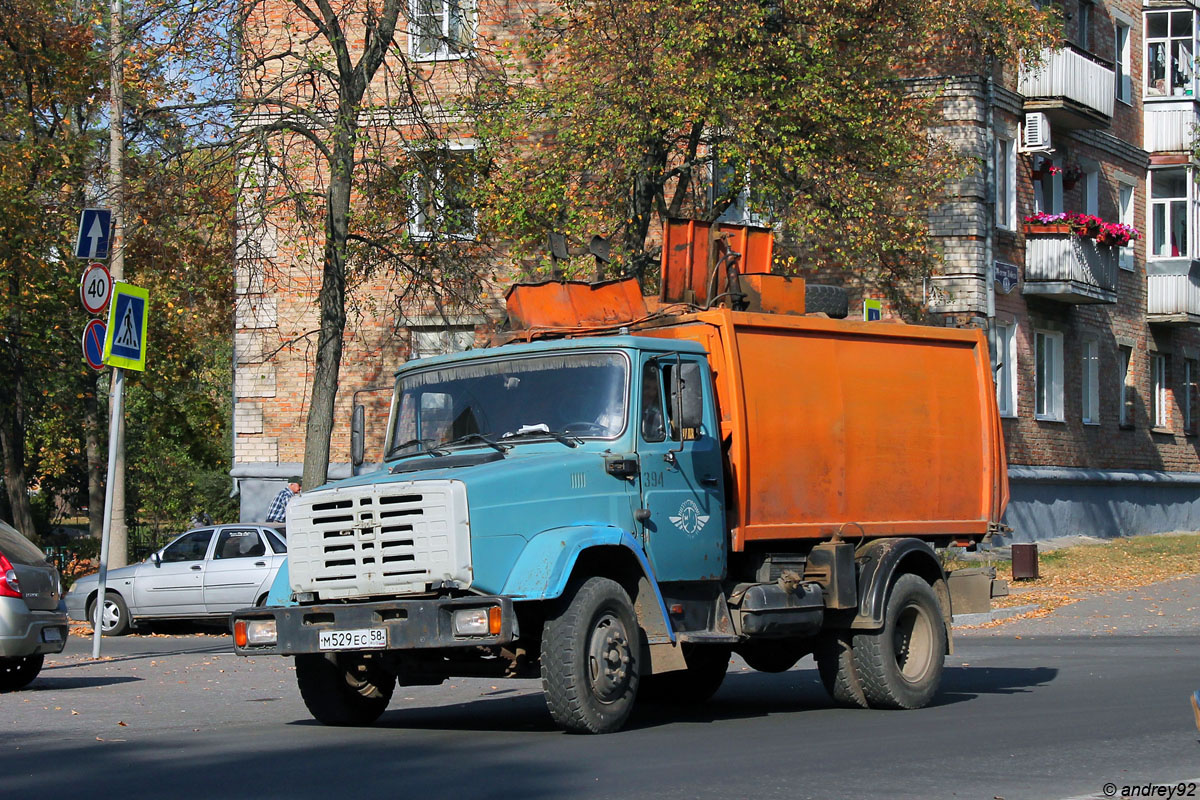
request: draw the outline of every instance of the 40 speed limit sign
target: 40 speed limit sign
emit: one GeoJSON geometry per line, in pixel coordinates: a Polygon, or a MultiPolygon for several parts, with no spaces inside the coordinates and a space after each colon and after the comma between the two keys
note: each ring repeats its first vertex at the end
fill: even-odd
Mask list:
{"type": "Polygon", "coordinates": [[[99,314],[106,308],[112,293],[112,279],[110,273],[104,265],[99,263],[92,263],[84,270],[79,289],[81,302],[86,311],[92,314],[99,314]]]}

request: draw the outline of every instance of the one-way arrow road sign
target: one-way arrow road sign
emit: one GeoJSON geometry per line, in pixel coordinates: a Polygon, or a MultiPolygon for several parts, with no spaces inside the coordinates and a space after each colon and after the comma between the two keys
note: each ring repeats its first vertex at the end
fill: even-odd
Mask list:
{"type": "Polygon", "coordinates": [[[75,257],[83,259],[106,259],[108,256],[111,226],[111,210],[103,208],[88,208],[81,212],[79,229],[76,246],[75,257]]]}

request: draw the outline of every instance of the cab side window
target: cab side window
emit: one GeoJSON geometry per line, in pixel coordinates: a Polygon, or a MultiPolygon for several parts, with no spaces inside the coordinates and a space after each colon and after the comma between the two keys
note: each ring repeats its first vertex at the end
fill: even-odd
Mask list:
{"type": "Polygon", "coordinates": [[[196,561],[203,560],[207,552],[209,542],[213,533],[212,529],[190,532],[168,546],[162,553],[161,561],[165,563],[196,561]]]}
{"type": "Polygon", "coordinates": [[[266,548],[257,532],[252,530],[225,530],[219,535],[214,552],[214,559],[223,559],[257,557],[265,555],[266,548]]]}
{"type": "Polygon", "coordinates": [[[662,442],[666,437],[659,366],[653,361],[649,361],[643,366],[641,413],[641,429],[642,439],[647,442],[662,442]]]}

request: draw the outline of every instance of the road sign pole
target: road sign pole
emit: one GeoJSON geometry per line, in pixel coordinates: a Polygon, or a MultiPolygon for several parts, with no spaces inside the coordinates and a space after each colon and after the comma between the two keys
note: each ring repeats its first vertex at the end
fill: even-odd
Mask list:
{"type": "Polygon", "coordinates": [[[104,517],[98,581],[98,593],[92,622],[94,626],[92,657],[97,660],[100,656],[102,621],[105,606],[107,569],[112,523],[113,502],[118,446],[118,433],[123,414],[123,368],[113,368],[110,391],[110,417],[108,463],[106,486],[104,517]]]}

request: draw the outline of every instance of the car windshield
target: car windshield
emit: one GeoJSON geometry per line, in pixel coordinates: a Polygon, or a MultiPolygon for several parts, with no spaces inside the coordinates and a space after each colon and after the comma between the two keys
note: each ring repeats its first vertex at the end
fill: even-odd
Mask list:
{"type": "Polygon", "coordinates": [[[396,381],[397,410],[389,458],[420,453],[440,454],[435,449],[447,443],[480,445],[479,433],[495,442],[561,437],[612,439],[625,430],[628,377],[628,360],[619,353],[555,353],[538,356],[491,360],[449,365],[405,374],[396,381]]]}

